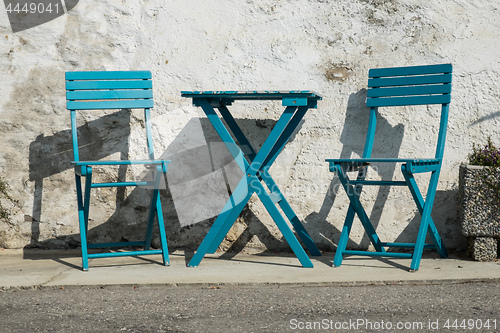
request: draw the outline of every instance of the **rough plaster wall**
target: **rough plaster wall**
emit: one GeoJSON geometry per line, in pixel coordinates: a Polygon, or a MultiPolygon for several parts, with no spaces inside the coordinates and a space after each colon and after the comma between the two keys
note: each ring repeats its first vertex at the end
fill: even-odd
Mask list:
{"type": "MultiPolygon", "coordinates": [[[[328,170],[325,159],[361,155],[366,129],[364,100],[368,69],[375,67],[416,65],[451,62],[454,66],[453,91],[446,152],[433,215],[448,247],[458,249],[464,246],[457,219],[458,166],[465,160],[473,142],[484,142],[488,134],[499,145],[499,65],[497,49],[500,38],[500,16],[497,0],[456,0],[423,2],[418,0],[292,1],[249,0],[203,1],[130,1],[82,1],[68,14],[46,24],[15,34],[11,32],[5,11],[0,10],[0,174],[9,182],[12,201],[3,200],[11,215],[9,221],[0,220],[0,247],[17,248],[28,246],[60,247],[77,246],[79,241],[70,138],[69,114],[65,107],[64,72],[70,70],[114,70],[149,69],[153,72],[155,101],[153,125],[156,155],[172,156],[201,146],[192,137],[213,137],[210,127],[190,101],[180,96],[180,90],[315,90],[324,96],[317,109],[308,113],[301,128],[274,164],[271,173],[320,248],[334,250],[347,208],[347,199],[335,177],[328,170]]],[[[148,203],[146,189],[111,191],[104,189],[93,194],[90,237],[94,240],[133,239],[141,228],[148,203]]],[[[435,141],[436,110],[424,108],[381,113],[378,141],[383,146],[373,154],[432,156],[434,151],[424,148],[435,141]]],[[[102,158],[137,157],[144,152],[130,147],[141,140],[136,134],[143,125],[136,114],[123,111],[116,115],[108,114],[102,119],[92,114],[81,115],[80,131],[90,142],[82,152],[102,158]],[[110,126],[130,139],[124,142],[113,136],[111,144],[103,145],[100,139],[109,138],[110,126]]],[[[389,190],[368,190],[363,201],[376,204],[369,212],[383,240],[412,241],[403,231],[416,231],[418,215],[408,192],[400,187],[389,190]]],[[[287,250],[288,246],[260,202],[254,196],[224,242],[222,248],[232,250],[287,250]]],[[[208,212],[205,221],[183,228],[169,189],[162,193],[170,247],[196,249],[214,218],[208,212]]],[[[282,111],[281,106],[274,103],[234,105],[235,114],[249,138],[259,145],[282,111]]],[[[350,247],[369,246],[358,223],[353,230],[350,247]]],[[[391,167],[372,174],[376,177],[401,177],[391,167]]],[[[115,177],[108,171],[103,173],[102,179],[115,177]]],[[[214,196],[209,187],[206,196],[214,196]]]]}

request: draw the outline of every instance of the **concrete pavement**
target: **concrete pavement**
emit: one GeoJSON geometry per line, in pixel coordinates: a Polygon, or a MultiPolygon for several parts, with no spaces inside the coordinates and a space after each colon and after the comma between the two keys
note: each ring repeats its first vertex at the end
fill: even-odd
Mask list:
{"type": "Polygon", "coordinates": [[[81,259],[79,250],[55,251],[30,249],[20,250],[0,249],[0,289],[118,285],[138,285],[193,286],[215,287],[223,285],[345,285],[447,283],[485,281],[500,281],[500,262],[473,262],[462,254],[455,254],[444,260],[433,254],[424,254],[419,271],[409,272],[410,259],[383,259],[351,256],[346,258],[341,267],[332,268],[333,253],[326,253],[319,257],[311,257],[315,268],[303,268],[292,253],[267,254],[221,253],[206,256],[198,267],[186,267],[193,253],[178,251],[170,255],[171,265],[167,267],[161,265],[161,256],[128,257],[91,259],[89,272],[81,271],[81,259]]]}

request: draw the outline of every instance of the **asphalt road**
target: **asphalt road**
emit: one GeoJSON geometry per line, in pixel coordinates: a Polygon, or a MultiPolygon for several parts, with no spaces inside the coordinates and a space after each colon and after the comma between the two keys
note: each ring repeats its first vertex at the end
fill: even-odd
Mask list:
{"type": "Polygon", "coordinates": [[[28,290],[9,290],[0,292],[0,333],[23,332],[218,332],[455,332],[500,332],[500,283],[473,283],[468,284],[410,285],[336,287],[312,286],[305,287],[287,286],[190,288],[151,286],[130,286],[28,290]]]}

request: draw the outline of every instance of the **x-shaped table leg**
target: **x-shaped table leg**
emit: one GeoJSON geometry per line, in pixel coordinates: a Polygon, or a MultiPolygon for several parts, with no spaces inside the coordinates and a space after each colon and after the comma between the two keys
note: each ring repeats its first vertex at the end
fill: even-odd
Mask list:
{"type": "Polygon", "coordinates": [[[254,192],[257,194],[275,222],[301,263],[305,267],[313,267],[312,263],[278,209],[275,203],[279,203],[285,214],[296,230],[306,246],[313,255],[320,255],[320,252],[282,194],[274,181],[269,174],[268,170],[287,142],[309,107],[287,107],[257,154],[227,109],[225,105],[219,105],[218,109],[239,143],[239,147],[243,147],[246,151],[249,161],[242,157],[242,148],[235,149],[236,143],[213,108],[207,100],[201,99],[197,102],[202,108],[217,132],[235,159],[243,162],[237,163],[245,174],[199,247],[188,266],[197,266],[205,254],[214,253],[254,192]],[[262,183],[263,181],[271,192],[266,190],[262,183]]]}

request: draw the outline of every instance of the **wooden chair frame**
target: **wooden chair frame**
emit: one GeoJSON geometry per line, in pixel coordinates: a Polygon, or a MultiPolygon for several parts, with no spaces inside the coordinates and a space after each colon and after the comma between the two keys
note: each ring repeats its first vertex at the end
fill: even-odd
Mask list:
{"type": "Polygon", "coordinates": [[[71,128],[73,144],[74,163],[77,196],[83,270],[88,270],[90,258],[114,257],[156,254],[162,254],[163,265],[169,265],[169,257],[162,210],[159,194],[159,190],[161,179],[167,171],[168,160],[155,160],[154,154],[150,120],[150,110],[153,106],[152,76],[150,71],[86,71],[84,72],[66,72],[66,88],[67,108],[71,113],[71,128]],[[80,160],[79,151],[78,132],[76,116],[78,111],[106,110],[104,109],[144,109],[148,156],[147,160],[111,160],[84,161],[80,160]],[[148,217],[145,239],[137,242],[89,243],[87,237],[91,190],[95,188],[112,187],[124,187],[126,186],[149,186],[153,188],[148,217]],[[133,165],[137,164],[147,166],[153,171],[154,176],[152,181],[115,182],[93,183],[93,166],[112,166],[133,165]],[[117,248],[130,247],[143,247],[145,250],[133,251],[96,253],[88,253],[88,249],[101,248],[117,248]],[[151,244],[155,214],[158,222],[161,249],[151,249],[151,244]],[[81,178],[85,178],[84,187],[81,178]]]}
{"type": "Polygon", "coordinates": [[[369,123],[364,150],[362,158],[352,159],[328,159],[330,171],[336,173],[349,198],[350,203],[333,263],[337,267],[342,264],[345,255],[360,255],[380,257],[412,258],[410,270],[414,271],[418,270],[424,248],[436,249],[442,257],[447,257],[447,253],[433,220],[431,214],[443,158],[446,137],[449,107],[451,96],[452,64],[436,65],[371,69],[369,73],[367,100],[366,104],[370,109],[369,123]],[[371,158],[377,121],[377,111],[379,107],[391,107],[417,105],[435,105],[441,105],[441,112],[438,139],[434,158],[412,158],[408,159],[400,158],[371,158]],[[360,202],[360,197],[363,187],[368,185],[377,186],[408,186],[421,216],[421,221],[415,243],[398,243],[382,242],[379,238],[373,225],[360,202]],[[358,216],[376,252],[348,250],[346,248],[355,215],[358,216]],[[379,163],[400,163],[404,181],[384,180],[366,180],[368,166],[379,163]],[[428,189],[424,200],[415,180],[414,174],[431,173],[428,189]],[[413,249],[413,253],[387,252],[385,248],[408,248],[413,249]],[[351,180],[348,175],[348,171],[358,171],[357,179],[351,180]],[[426,244],[425,240],[428,232],[432,240],[432,244],[426,244]]]}

